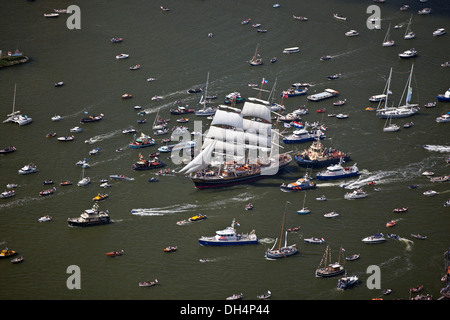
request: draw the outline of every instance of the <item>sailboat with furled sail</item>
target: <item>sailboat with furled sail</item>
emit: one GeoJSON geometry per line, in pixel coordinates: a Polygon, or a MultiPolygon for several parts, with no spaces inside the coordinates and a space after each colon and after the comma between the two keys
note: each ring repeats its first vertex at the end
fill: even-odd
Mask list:
{"type": "Polygon", "coordinates": [[[215,114],[216,110],[216,108],[212,107],[207,107],[207,103],[208,103],[207,99],[207,95],[209,76],[209,72],[208,72],[205,91],[204,93],[205,94],[201,96],[201,99],[199,103],[201,105],[203,105],[203,108],[196,111],[195,110],[195,115],[198,116],[211,116],[215,114]]]}
{"type": "MultiPolygon", "coordinates": [[[[288,165],[292,160],[292,156],[288,153],[280,153],[278,148],[282,148],[278,143],[280,134],[272,128],[270,107],[262,104],[246,101],[242,109],[221,105],[216,112],[209,129],[205,134],[200,152],[186,166],[181,169],[179,173],[187,173],[197,189],[226,187],[250,182],[277,174],[280,169],[288,165]]],[[[202,135],[197,135],[196,139],[201,139],[202,135]]]]}
{"type": "Polygon", "coordinates": [[[390,33],[391,24],[389,24],[388,30],[385,37],[383,42],[382,45],[384,47],[389,47],[394,45],[395,43],[395,41],[391,39],[390,40],[390,35],[389,31],[390,33]]]}
{"type": "Polygon", "coordinates": [[[409,21],[405,32],[404,39],[413,39],[415,38],[415,34],[411,29],[412,16],[413,18],[412,14],[411,17],[409,21]]]}
{"type": "Polygon", "coordinates": [[[298,252],[297,245],[295,244],[287,246],[287,231],[285,234],[285,239],[284,246],[282,246],[283,236],[284,230],[284,226],[286,215],[286,207],[288,202],[287,200],[285,207],[282,226],[281,231],[280,239],[279,240],[278,246],[276,249],[275,246],[277,244],[276,239],[274,246],[266,251],[265,256],[268,259],[276,259],[285,258],[293,255],[297,253],[298,252]]]}
{"type": "Polygon", "coordinates": [[[259,43],[256,48],[255,53],[251,60],[250,59],[249,64],[252,66],[256,66],[261,65],[263,64],[263,60],[258,53],[258,51],[259,43]]]}
{"type": "Polygon", "coordinates": [[[340,263],[340,259],[343,251],[343,248],[340,249],[339,255],[338,262],[330,263],[328,262],[331,262],[331,250],[329,246],[327,244],[327,247],[320,263],[315,273],[316,277],[331,277],[339,275],[345,272],[343,265],[340,263]]]}

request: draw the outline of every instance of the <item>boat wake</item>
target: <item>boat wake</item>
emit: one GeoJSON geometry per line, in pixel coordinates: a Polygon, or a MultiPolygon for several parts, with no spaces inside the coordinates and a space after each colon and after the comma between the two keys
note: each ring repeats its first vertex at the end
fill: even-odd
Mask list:
{"type": "Polygon", "coordinates": [[[146,216],[163,216],[169,214],[185,212],[193,211],[192,210],[197,208],[198,206],[194,204],[183,204],[185,205],[175,204],[177,205],[165,206],[167,207],[153,208],[139,208],[133,209],[131,210],[131,214],[135,215],[146,216]]]}
{"type": "Polygon", "coordinates": [[[424,148],[429,151],[432,151],[444,153],[450,153],[450,146],[434,145],[423,145],[423,149],[424,148]]]}
{"type": "Polygon", "coordinates": [[[85,143],[91,144],[108,139],[112,138],[121,133],[121,130],[115,130],[113,131],[95,136],[90,138],[85,141],[85,143]]]}

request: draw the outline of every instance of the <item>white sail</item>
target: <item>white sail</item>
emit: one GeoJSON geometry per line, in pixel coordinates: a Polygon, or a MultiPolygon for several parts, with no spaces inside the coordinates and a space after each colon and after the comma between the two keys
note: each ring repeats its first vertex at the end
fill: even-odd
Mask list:
{"type": "Polygon", "coordinates": [[[211,161],[212,156],[212,152],[214,148],[215,143],[212,143],[201,152],[190,162],[184,167],[179,171],[182,172],[191,173],[196,171],[201,170],[207,167],[211,161]]]}
{"type": "Polygon", "coordinates": [[[269,108],[263,105],[255,103],[249,102],[245,102],[241,113],[244,116],[261,118],[269,122],[271,121],[271,117],[270,110],[269,108]]]}
{"type": "Polygon", "coordinates": [[[215,115],[211,123],[211,126],[221,125],[225,125],[230,126],[236,128],[243,128],[243,119],[241,115],[236,113],[224,111],[225,110],[217,110],[215,115]]]}

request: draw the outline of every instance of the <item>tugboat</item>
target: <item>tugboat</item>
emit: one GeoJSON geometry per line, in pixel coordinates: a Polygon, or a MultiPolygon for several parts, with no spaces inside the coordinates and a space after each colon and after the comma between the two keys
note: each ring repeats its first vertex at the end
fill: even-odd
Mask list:
{"type": "Polygon", "coordinates": [[[108,210],[104,211],[100,211],[97,203],[95,203],[91,209],[86,209],[79,217],[75,218],[68,218],[68,222],[69,226],[76,227],[85,227],[99,225],[107,224],[111,223],[108,210]]]}
{"type": "Polygon", "coordinates": [[[156,157],[152,160],[143,159],[145,158],[140,154],[140,158],[139,161],[133,164],[132,167],[133,170],[146,170],[158,168],[166,166],[165,165],[165,163],[158,160],[158,158],[156,157]]]}
{"type": "Polygon", "coordinates": [[[315,189],[316,188],[316,184],[315,183],[311,181],[311,179],[307,173],[303,178],[299,178],[296,182],[293,182],[286,185],[284,182],[280,187],[282,191],[286,192],[299,191],[311,189],[315,189]]]}
{"type": "Polygon", "coordinates": [[[331,164],[338,164],[341,160],[345,161],[349,161],[350,157],[347,153],[331,148],[325,149],[322,143],[318,140],[313,142],[309,149],[303,151],[298,153],[294,158],[298,165],[302,167],[314,168],[327,166],[331,164]]]}
{"type": "Polygon", "coordinates": [[[199,240],[200,245],[215,246],[224,246],[237,245],[254,244],[258,244],[258,239],[253,229],[249,234],[237,234],[235,227],[236,222],[234,218],[231,225],[232,226],[221,230],[216,231],[216,235],[211,237],[202,236],[199,240]]]}
{"type": "Polygon", "coordinates": [[[155,139],[154,139],[147,135],[143,133],[140,134],[142,135],[138,138],[133,140],[129,145],[129,146],[131,149],[142,148],[152,146],[156,144],[155,139]]]}

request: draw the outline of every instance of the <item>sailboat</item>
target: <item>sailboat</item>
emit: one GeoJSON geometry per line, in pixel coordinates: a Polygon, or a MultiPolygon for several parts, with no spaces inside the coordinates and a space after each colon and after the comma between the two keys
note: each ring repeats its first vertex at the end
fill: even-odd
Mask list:
{"type": "Polygon", "coordinates": [[[302,209],[298,210],[297,213],[300,214],[307,214],[311,213],[311,210],[306,207],[305,208],[306,195],[306,191],[304,195],[303,205],[302,209]]]}
{"type": "MultiPolygon", "coordinates": [[[[411,116],[418,112],[417,104],[410,104],[411,99],[412,95],[412,89],[411,84],[414,64],[412,64],[411,70],[400,101],[402,101],[406,91],[405,104],[397,107],[387,107],[387,97],[385,103],[385,108],[377,110],[377,116],[381,118],[403,118],[411,116]]],[[[391,75],[388,80],[390,84],[391,75]]],[[[392,73],[392,67],[391,70],[392,73]]]]}
{"type": "Polygon", "coordinates": [[[206,84],[205,93],[201,97],[199,104],[203,104],[203,108],[199,110],[195,111],[195,115],[198,116],[210,116],[214,115],[217,109],[212,107],[206,107],[207,103],[207,93],[209,77],[209,72],[208,72],[206,84]]]}
{"type": "Polygon", "coordinates": [[[339,253],[338,262],[328,264],[331,260],[331,250],[328,244],[325,251],[325,252],[319,265],[315,273],[316,277],[331,277],[339,275],[345,272],[343,265],[341,265],[340,260],[343,249],[341,248],[339,253]]]}
{"type": "Polygon", "coordinates": [[[411,29],[412,14],[411,17],[409,21],[405,32],[404,39],[413,39],[415,38],[415,34],[411,29]]]}
{"type": "Polygon", "coordinates": [[[280,238],[278,245],[278,248],[275,248],[276,242],[272,248],[267,250],[265,254],[265,257],[269,259],[274,259],[285,258],[295,254],[298,252],[297,245],[295,244],[287,246],[287,231],[285,234],[285,239],[284,246],[282,246],[283,235],[284,231],[284,226],[286,214],[286,207],[288,202],[287,200],[285,207],[282,226],[280,238]]]}
{"type": "Polygon", "coordinates": [[[382,45],[384,47],[389,47],[394,45],[395,43],[395,41],[391,39],[390,38],[390,32],[389,34],[390,30],[391,24],[389,24],[388,30],[385,37],[383,42],[382,45]]]}
{"type": "Polygon", "coordinates": [[[89,177],[85,177],[84,174],[84,170],[85,170],[83,166],[82,171],[81,180],[78,181],[77,185],[80,186],[88,186],[86,185],[90,184],[90,179],[89,177]]]}
{"type": "Polygon", "coordinates": [[[15,83],[14,92],[13,103],[12,112],[9,114],[7,114],[7,119],[4,120],[3,123],[14,122],[18,124],[20,126],[28,124],[32,122],[32,118],[27,116],[28,115],[21,115],[21,111],[15,111],[16,90],[16,85],[15,83]]]}
{"type": "Polygon", "coordinates": [[[400,127],[396,124],[392,123],[392,118],[390,115],[386,120],[385,125],[383,129],[383,132],[394,132],[399,131],[400,127]]]}
{"type": "Polygon", "coordinates": [[[258,51],[259,43],[256,48],[255,53],[253,57],[249,62],[250,65],[252,66],[256,66],[264,64],[262,59],[258,53],[258,51]]]}
{"type": "MultiPolygon", "coordinates": [[[[193,160],[180,170],[180,174],[185,172],[194,183],[196,188],[202,189],[207,188],[217,188],[252,182],[278,173],[280,169],[286,166],[292,161],[292,156],[288,153],[279,153],[279,148],[283,148],[278,143],[280,134],[272,128],[270,107],[259,103],[246,101],[242,109],[221,105],[216,112],[209,129],[204,136],[204,141],[197,141],[196,145],[201,147],[200,151],[193,160]]],[[[202,135],[196,135],[196,139],[202,140],[202,135]]]]}

